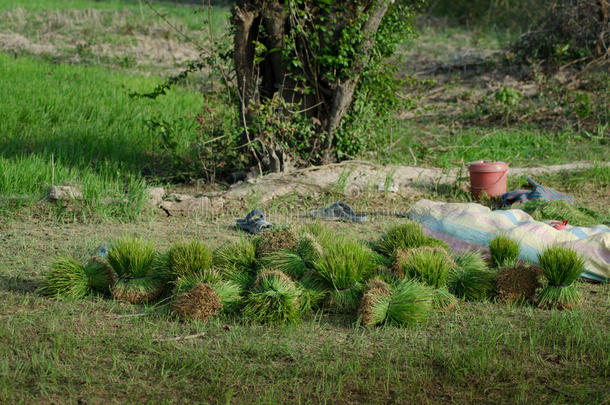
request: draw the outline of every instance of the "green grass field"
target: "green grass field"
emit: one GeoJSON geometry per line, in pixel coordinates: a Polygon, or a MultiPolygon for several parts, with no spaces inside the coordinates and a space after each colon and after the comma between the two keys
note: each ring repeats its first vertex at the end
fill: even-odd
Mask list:
{"type": "MultiPolygon", "coordinates": [[[[206,94],[208,71],[201,72],[155,100],[129,97],[130,92],[147,92],[184,67],[208,36],[200,29],[208,14],[191,5],[154,1],[154,7],[194,41],[188,43],[143,2],[111,0],[0,0],[0,403],[265,403],[433,403],[604,404],[610,402],[610,285],[578,283],[584,302],[572,311],[541,310],[532,306],[492,302],[460,303],[455,311],[436,311],[426,323],[410,328],[360,328],[354,317],[316,313],[294,326],[275,327],[220,317],[206,323],[176,321],[163,306],[134,306],[102,298],[71,301],[42,297],[36,291],[51,262],[60,254],[87,260],[100,244],[128,234],[152,240],[161,251],[181,238],[198,238],[213,247],[241,237],[233,222],[250,208],[261,207],[275,223],[304,223],[302,212],[341,200],[364,212],[404,212],[419,198],[461,202],[471,201],[464,177],[451,184],[423,185],[408,196],[368,190],[364,195],[350,195],[342,184],[305,194],[294,193],[262,203],[252,194],[238,201],[226,201],[226,211],[214,217],[167,216],[146,207],[146,188],[161,184],[168,190],[194,194],[214,188],[190,171],[185,185],[168,182],[177,163],[192,156],[191,146],[213,136],[199,131],[195,117],[212,101],[206,94]],[[80,186],[85,198],[78,202],[51,203],[45,198],[51,183],[80,186]],[[170,151],[154,123],[165,124],[177,146],[170,151]],[[197,339],[180,339],[198,333],[197,339]]],[[[509,106],[494,101],[499,85],[488,89],[478,78],[462,78],[458,69],[427,79],[410,77],[401,94],[412,102],[408,111],[397,111],[395,120],[368,133],[377,149],[353,157],[380,163],[456,168],[478,159],[500,159],[517,168],[582,161],[600,163],[592,168],[535,176],[540,183],[574,195],[579,205],[595,210],[610,221],[610,186],[608,106],[610,90],[603,73],[591,78],[587,88],[560,93],[552,82],[538,84],[540,91],[509,106]],[[578,94],[588,93],[593,114],[582,119],[574,114],[578,94]]],[[[444,24],[442,19],[421,28],[421,39],[405,44],[406,71],[461,63],[461,57],[498,52],[519,33],[500,24],[488,29],[444,24]]],[[[383,214],[362,225],[339,223],[332,229],[371,242],[399,218],[383,214]]],[[[214,34],[220,34],[227,23],[228,6],[212,8],[214,34]]],[[[522,187],[523,178],[509,177],[509,189],[522,187]]]]}

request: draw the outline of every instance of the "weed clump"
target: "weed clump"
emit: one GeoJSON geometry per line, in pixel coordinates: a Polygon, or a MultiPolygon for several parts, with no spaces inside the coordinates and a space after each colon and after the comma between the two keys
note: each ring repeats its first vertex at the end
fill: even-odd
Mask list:
{"type": "Polygon", "coordinates": [[[250,320],[263,323],[296,323],[300,317],[300,304],[299,300],[301,293],[293,281],[286,275],[278,271],[264,271],[259,274],[250,294],[247,296],[245,305],[242,312],[245,317],[250,320]]]}
{"type": "Polygon", "coordinates": [[[574,305],[580,302],[580,295],[574,283],[578,278],[584,269],[584,259],[574,249],[560,246],[552,246],[539,255],[539,263],[545,278],[548,280],[548,284],[539,292],[537,299],[539,307],[547,308],[570,309],[574,305]]]}
{"type": "Polygon", "coordinates": [[[454,256],[455,265],[449,273],[447,281],[448,290],[457,297],[466,300],[474,301],[483,300],[492,296],[496,286],[496,276],[494,272],[490,271],[483,257],[479,252],[470,251],[454,256]]]}
{"type": "Polygon", "coordinates": [[[490,244],[490,251],[492,263],[494,267],[511,267],[515,265],[520,249],[519,244],[505,236],[499,235],[492,240],[490,244]]]}
{"type": "Polygon", "coordinates": [[[499,269],[496,278],[497,292],[500,300],[506,302],[518,302],[531,301],[534,297],[537,291],[541,286],[540,278],[542,274],[540,268],[520,262],[513,267],[503,267],[499,269]]]}
{"type": "Polygon", "coordinates": [[[213,287],[208,284],[202,283],[197,283],[191,290],[178,296],[172,304],[173,313],[178,316],[181,320],[196,319],[204,322],[209,318],[217,314],[223,307],[223,303],[213,287]]]}

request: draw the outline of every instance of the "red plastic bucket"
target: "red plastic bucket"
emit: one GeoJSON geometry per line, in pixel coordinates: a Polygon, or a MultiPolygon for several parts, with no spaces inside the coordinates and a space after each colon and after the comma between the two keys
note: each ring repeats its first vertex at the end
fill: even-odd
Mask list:
{"type": "Polygon", "coordinates": [[[471,188],[471,193],[474,198],[479,198],[484,191],[489,197],[499,196],[506,193],[507,181],[508,165],[503,162],[477,161],[471,163],[468,165],[470,174],[471,188]]]}

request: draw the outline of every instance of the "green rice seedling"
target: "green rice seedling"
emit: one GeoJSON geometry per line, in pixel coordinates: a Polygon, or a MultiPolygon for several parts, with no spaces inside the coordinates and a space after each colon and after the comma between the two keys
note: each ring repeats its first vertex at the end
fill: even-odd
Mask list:
{"type": "Polygon", "coordinates": [[[328,296],[330,307],[334,310],[341,312],[348,312],[357,309],[364,288],[363,284],[373,272],[377,266],[373,260],[372,251],[358,241],[341,237],[337,237],[324,248],[324,255],[314,264],[312,274],[321,281],[330,291],[328,296]]]}
{"type": "Polygon", "coordinates": [[[368,290],[364,296],[359,312],[360,316],[360,322],[365,326],[372,326],[385,324],[389,324],[399,326],[409,326],[424,321],[427,317],[432,307],[432,298],[433,294],[430,288],[414,280],[409,280],[405,279],[400,282],[392,289],[375,287],[368,290]]]}
{"type": "Polygon", "coordinates": [[[328,292],[319,282],[309,277],[304,277],[297,285],[300,291],[300,310],[303,315],[319,308],[321,304],[324,300],[328,292]]]}
{"type": "Polygon", "coordinates": [[[422,245],[423,246],[435,247],[439,247],[444,249],[450,252],[450,248],[448,244],[445,242],[441,240],[432,237],[428,237],[424,242],[422,245]]]}
{"type": "Polygon", "coordinates": [[[230,312],[236,309],[241,299],[242,287],[235,282],[228,280],[221,280],[217,273],[209,271],[203,274],[186,275],[179,278],[174,281],[173,295],[177,297],[191,290],[200,283],[208,285],[212,287],[223,305],[223,312],[230,312]]]}
{"type": "Polygon", "coordinates": [[[111,288],[112,295],[115,299],[133,304],[140,304],[151,303],[164,293],[167,285],[165,280],[155,275],[148,275],[146,276],[142,276],[130,278],[126,277],[119,278],[111,288]]]}
{"type": "Polygon", "coordinates": [[[38,291],[44,295],[60,297],[70,299],[80,299],[86,296],[90,289],[90,281],[84,267],[80,263],[69,257],[59,257],[51,266],[51,271],[45,275],[43,284],[38,291]]]}
{"type": "Polygon", "coordinates": [[[447,281],[448,290],[457,297],[466,300],[474,301],[483,300],[492,296],[495,290],[495,273],[489,269],[485,260],[479,252],[471,251],[454,256],[455,265],[449,273],[447,281]]]}
{"type": "Polygon", "coordinates": [[[98,258],[94,258],[88,262],[84,269],[85,272],[89,278],[89,285],[92,290],[102,294],[109,294],[111,286],[115,283],[116,279],[115,275],[109,264],[98,258]]]}
{"type": "Polygon", "coordinates": [[[298,238],[296,245],[296,251],[301,258],[304,263],[306,267],[312,267],[315,262],[323,255],[323,248],[317,237],[310,233],[306,233],[298,238]]]}
{"type": "Polygon", "coordinates": [[[212,284],[221,280],[219,272],[213,269],[211,269],[203,273],[187,274],[179,277],[172,282],[173,286],[173,294],[178,295],[186,292],[193,288],[196,284],[201,283],[212,284]]]}
{"type": "Polygon", "coordinates": [[[600,223],[600,215],[594,212],[571,204],[564,200],[547,201],[539,200],[533,200],[521,205],[520,208],[531,215],[534,219],[539,221],[552,220],[568,220],[568,223],[577,226],[590,227],[600,223]]]}
{"type": "Polygon", "coordinates": [[[432,304],[433,308],[443,310],[450,310],[455,308],[457,304],[458,300],[454,295],[450,293],[446,286],[445,286],[433,290],[432,296],[432,304]]]}
{"type": "Polygon", "coordinates": [[[387,231],[375,245],[374,249],[378,252],[388,257],[393,257],[395,252],[400,249],[404,250],[425,245],[428,239],[419,223],[408,221],[407,222],[395,225],[389,228],[387,231]]]}
{"type": "Polygon", "coordinates": [[[258,270],[258,263],[256,257],[255,247],[250,239],[242,238],[234,243],[226,244],[215,250],[213,256],[213,266],[220,271],[223,278],[234,279],[240,280],[243,274],[255,275],[258,270]]]}
{"type": "Polygon", "coordinates": [[[304,275],[308,268],[304,260],[298,253],[286,250],[275,252],[268,254],[261,259],[261,264],[263,268],[280,270],[289,276],[295,279],[300,279],[304,275]]]}
{"type": "Polygon", "coordinates": [[[398,256],[394,268],[403,273],[405,278],[411,278],[416,279],[434,288],[445,286],[450,271],[454,264],[448,252],[444,248],[423,246],[423,247],[409,249],[404,255],[398,256]]]}
{"type": "Polygon", "coordinates": [[[297,286],[285,275],[278,271],[263,271],[257,278],[255,285],[250,293],[246,298],[244,307],[242,313],[246,319],[256,322],[265,323],[296,323],[300,317],[300,300],[301,292],[297,286]]]}
{"type": "Polygon", "coordinates": [[[406,326],[425,321],[426,320],[432,305],[432,292],[428,287],[412,280],[402,280],[395,288],[392,295],[392,299],[388,305],[388,310],[386,318],[388,323],[397,325],[406,326]]]}
{"type": "Polygon", "coordinates": [[[240,308],[242,300],[241,289],[240,285],[232,281],[226,280],[220,280],[210,284],[219,298],[223,306],[223,312],[226,313],[232,312],[240,308]]]}
{"type": "Polygon", "coordinates": [[[156,257],[156,252],[153,244],[134,237],[127,237],[112,243],[108,253],[107,261],[119,277],[142,277],[148,275],[153,269],[156,257]]]}
{"type": "Polygon", "coordinates": [[[165,258],[166,265],[164,269],[172,279],[186,275],[203,274],[209,270],[212,264],[212,253],[207,246],[198,240],[193,240],[189,242],[183,241],[176,243],[170,247],[166,253],[165,258]]]}
{"type": "Polygon", "coordinates": [[[539,255],[539,263],[544,276],[548,280],[548,284],[539,292],[537,299],[539,306],[545,308],[571,309],[576,304],[580,303],[580,295],[574,283],[583,271],[585,263],[583,257],[575,250],[569,247],[557,246],[553,246],[548,248],[539,255]]]}
{"type": "Polygon", "coordinates": [[[499,235],[492,240],[490,244],[490,252],[493,266],[497,268],[504,267],[511,267],[515,265],[520,249],[519,244],[505,236],[499,235]]]}

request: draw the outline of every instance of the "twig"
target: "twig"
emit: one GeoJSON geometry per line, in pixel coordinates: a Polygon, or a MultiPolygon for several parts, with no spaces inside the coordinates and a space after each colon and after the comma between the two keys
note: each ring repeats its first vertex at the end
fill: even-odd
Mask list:
{"type": "Polygon", "coordinates": [[[177,33],[189,42],[195,45],[202,54],[206,50],[197,42],[190,37],[175,26],[167,17],[160,13],[157,9],[153,7],[150,0],[145,0],[145,2],[150,9],[169,26],[177,33]]]}
{"type": "Polygon", "coordinates": [[[190,335],[180,336],[169,338],[157,339],[152,342],[156,343],[162,342],[177,341],[188,340],[195,339],[201,337],[205,335],[205,331],[200,333],[190,335]]]}

